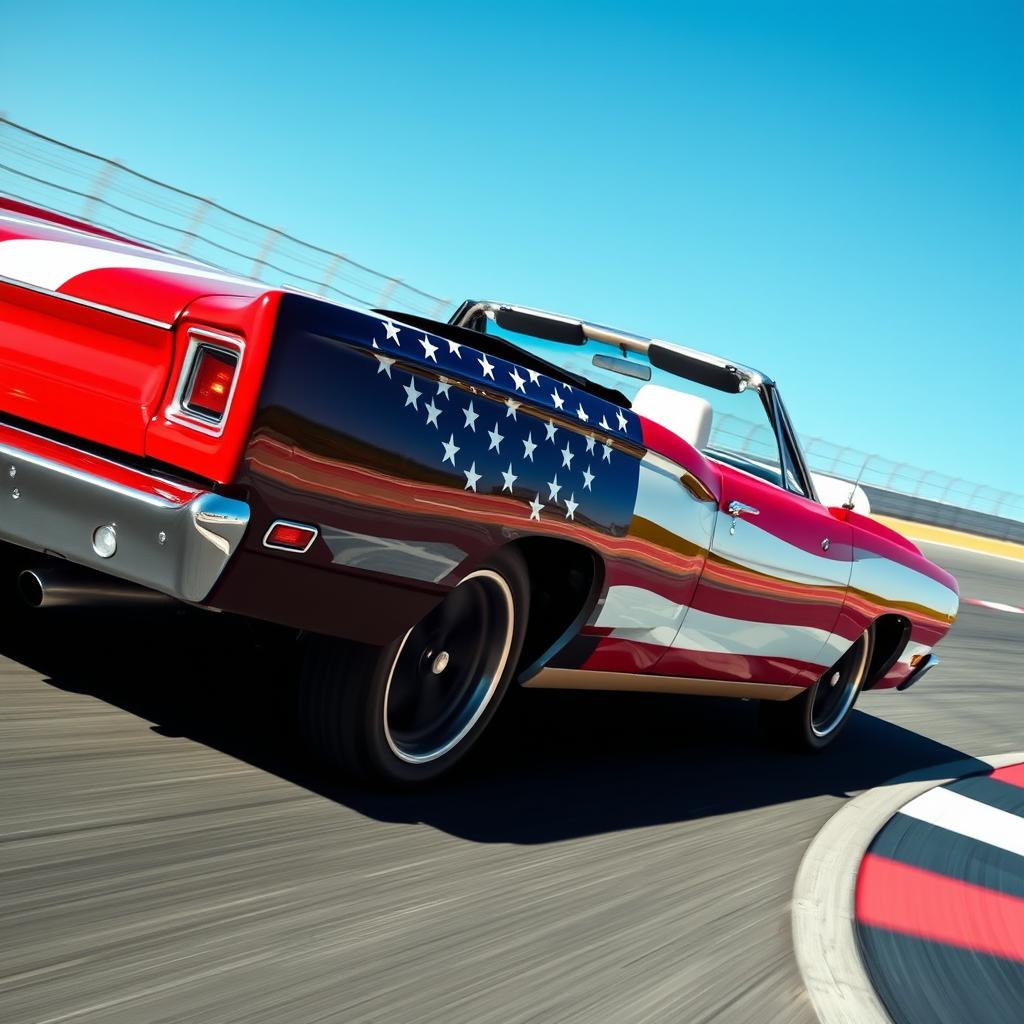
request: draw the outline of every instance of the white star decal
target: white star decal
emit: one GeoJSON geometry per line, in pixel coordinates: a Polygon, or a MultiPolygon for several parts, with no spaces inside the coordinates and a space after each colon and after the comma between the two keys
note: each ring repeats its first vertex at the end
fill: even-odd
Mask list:
{"type": "Polygon", "coordinates": [[[501,474],[504,480],[502,491],[508,491],[513,494],[513,485],[518,478],[518,476],[512,473],[512,465],[510,461],[507,472],[503,470],[501,474]]]}
{"type": "Polygon", "coordinates": [[[424,358],[437,362],[436,357],[437,347],[431,343],[428,337],[425,334],[424,337],[419,340],[424,349],[424,358]]]}
{"type": "Polygon", "coordinates": [[[449,347],[449,354],[455,354],[461,360],[461,344],[448,339],[447,343],[449,347]]]}
{"type": "Polygon", "coordinates": [[[379,346],[376,340],[377,339],[372,339],[371,342],[371,347],[374,349],[379,349],[379,346]]]}
{"type": "Polygon", "coordinates": [[[514,384],[517,391],[525,392],[525,378],[519,376],[518,367],[514,367],[513,371],[510,372],[510,376],[514,384]]]}
{"type": "Polygon", "coordinates": [[[435,429],[439,429],[438,418],[441,410],[435,406],[432,397],[425,408],[427,413],[427,425],[434,425],[435,429]]]}
{"type": "Polygon", "coordinates": [[[529,503],[531,509],[530,520],[540,520],[540,513],[545,506],[539,501],[539,494],[537,494],[534,500],[529,503]]]}
{"type": "Polygon", "coordinates": [[[547,485],[549,489],[549,501],[557,501],[558,493],[562,487],[558,482],[556,473],[552,482],[548,482],[547,485]]]}
{"type": "Polygon", "coordinates": [[[438,383],[437,388],[437,397],[443,396],[450,401],[450,397],[449,392],[451,384],[442,378],[438,383]]]}
{"type": "Polygon", "coordinates": [[[595,477],[590,470],[590,466],[583,472],[584,482],[584,489],[588,490],[592,490],[591,485],[595,477]]]}
{"type": "Polygon", "coordinates": [[[477,489],[477,482],[481,479],[481,475],[475,472],[475,460],[471,465],[470,469],[463,471],[467,478],[467,482],[464,488],[466,490],[472,490],[475,492],[477,489]]]}
{"type": "Polygon", "coordinates": [[[554,442],[555,436],[557,429],[551,420],[548,420],[545,424],[545,428],[547,432],[545,440],[549,440],[554,442]]]}
{"type": "Polygon", "coordinates": [[[493,450],[500,452],[500,443],[504,440],[504,436],[499,433],[497,427],[497,423],[495,426],[488,434],[490,441],[488,451],[493,450]]]}
{"type": "Polygon", "coordinates": [[[627,421],[621,410],[617,410],[616,414],[618,422],[618,426],[621,431],[625,431],[627,427],[627,421]]]}
{"type": "Polygon", "coordinates": [[[574,493],[565,501],[566,508],[566,517],[564,518],[574,520],[574,515],[579,503],[576,503],[574,499],[574,493]]]}
{"type": "Polygon", "coordinates": [[[471,429],[475,434],[475,421],[479,418],[479,414],[476,413],[474,408],[472,400],[467,407],[463,410],[465,418],[464,427],[471,429]]]}
{"type": "Polygon", "coordinates": [[[506,418],[510,417],[517,421],[517,411],[521,404],[522,403],[517,402],[510,398],[507,398],[505,404],[507,409],[506,418]]]}
{"type": "Polygon", "coordinates": [[[494,380],[493,373],[494,365],[489,362],[486,354],[482,354],[481,358],[478,360],[481,366],[482,372],[484,377],[488,377],[492,380],[494,380]]]}
{"type": "Polygon", "coordinates": [[[563,467],[567,468],[571,468],[571,463],[574,456],[567,441],[566,449],[561,450],[561,452],[563,463],[563,467]]]}
{"type": "Polygon", "coordinates": [[[603,415],[599,424],[600,427],[605,430],[609,430],[611,429],[609,425],[605,416],[603,415]]]}
{"type": "Polygon", "coordinates": [[[611,446],[604,444],[602,445],[603,451],[603,460],[610,463],[610,457],[612,450],[611,446]]]}
{"type": "Polygon", "coordinates": [[[531,462],[534,461],[533,454],[537,446],[532,440],[532,431],[523,442],[524,446],[524,458],[528,458],[531,462]]]}
{"type": "Polygon", "coordinates": [[[399,330],[390,319],[387,320],[381,320],[386,332],[386,340],[393,340],[399,348],[400,346],[399,338],[398,336],[399,330]]]}
{"type": "Polygon", "coordinates": [[[442,463],[449,461],[455,466],[455,455],[460,451],[459,447],[455,445],[453,433],[451,434],[448,442],[442,442],[445,454],[442,463]]]}
{"type": "Polygon", "coordinates": [[[384,372],[391,379],[391,366],[395,363],[395,359],[379,355],[375,356],[379,363],[377,373],[384,372]]]}
{"type": "Polygon", "coordinates": [[[580,402],[576,413],[579,419],[583,422],[588,422],[589,418],[583,408],[580,402]]]}
{"type": "Polygon", "coordinates": [[[571,393],[573,389],[571,385],[567,383],[563,382],[561,386],[565,389],[571,393]]]}
{"type": "Polygon", "coordinates": [[[595,438],[593,434],[587,435],[585,439],[586,443],[586,449],[588,453],[593,453],[595,448],[595,438]]]}
{"type": "Polygon", "coordinates": [[[422,393],[415,388],[415,379],[410,376],[410,383],[403,387],[407,397],[405,406],[411,405],[416,409],[418,408],[417,404],[418,400],[422,393]]]}
{"type": "Polygon", "coordinates": [[[558,390],[554,390],[551,395],[552,400],[557,410],[561,410],[563,406],[564,401],[557,391],[558,390]]]}
{"type": "Polygon", "coordinates": [[[539,385],[539,372],[528,368],[527,373],[531,383],[535,385],[539,385]]]}

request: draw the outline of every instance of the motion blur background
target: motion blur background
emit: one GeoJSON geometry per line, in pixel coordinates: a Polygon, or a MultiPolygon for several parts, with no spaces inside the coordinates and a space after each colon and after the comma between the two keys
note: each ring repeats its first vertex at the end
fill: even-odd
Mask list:
{"type": "Polygon", "coordinates": [[[139,180],[78,160],[60,153],[32,162],[32,138],[0,125],[0,187],[171,245],[153,224],[124,218],[112,204],[221,242],[221,249],[188,244],[203,259],[332,294],[445,314],[448,299],[491,297],[562,311],[726,354],[769,371],[780,384],[820,467],[858,476],[866,453],[882,456],[868,481],[1024,520],[1020,459],[1009,443],[1024,434],[1024,415],[1015,386],[1024,370],[1024,10],[1018,0],[866,2],[520,3],[502,8],[472,4],[186,3],[7,4],[0,36],[0,108],[12,120],[230,208],[322,249],[287,264],[287,241],[166,194],[148,207],[139,180]],[[106,205],[43,189],[24,173],[103,197],[106,205]],[[338,252],[384,274],[384,281],[330,261],[338,252]],[[387,285],[392,275],[417,290],[387,285]]]}

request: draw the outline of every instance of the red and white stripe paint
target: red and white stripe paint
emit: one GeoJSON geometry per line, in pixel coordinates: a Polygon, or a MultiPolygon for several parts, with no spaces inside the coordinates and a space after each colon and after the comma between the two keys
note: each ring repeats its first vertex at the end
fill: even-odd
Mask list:
{"type": "Polygon", "coordinates": [[[987,608],[987,609],[1016,614],[1024,614],[1024,607],[1020,607],[1004,603],[971,598],[962,598],[962,603],[974,606],[987,608]]]}

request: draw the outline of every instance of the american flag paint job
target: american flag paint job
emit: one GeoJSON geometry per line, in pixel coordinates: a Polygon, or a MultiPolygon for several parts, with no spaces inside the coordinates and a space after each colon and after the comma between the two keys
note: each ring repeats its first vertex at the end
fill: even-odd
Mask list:
{"type": "Polygon", "coordinates": [[[478,347],[384,317],[247,280],[12,203],[0,201],[0,414],[216,484],[251,502],[253,527],[210,601],[219,607],[377,642],[398,634],[470,569],[510,542],[531,538],[565,539],[592,551],[601,568],[601,588],[587,622],[552,661],[560,667],[809,686],[880,614],[908,620],[911,640],[879,685],[895,687],[948,629],[956,609],[956,583],[902,538],[863,516],[832,509],[707,458],[679,437],[602,395],[575,386],[561,372],[492,339],[478,347]],[[229,334],[245,349],[230,415],[220,438],[192,430],[168,416],[171,397],[182,374],[189,328],[197,327],[229,334]],[[260,537],[276,518],[316,524],[321,536],[302,558],[262,548],[260,537]],[[733,521],[725,510],[734,497],[761,510],[758,518],[733,521]],[[342,600],[346,614],[330,612],[342,600]]]}

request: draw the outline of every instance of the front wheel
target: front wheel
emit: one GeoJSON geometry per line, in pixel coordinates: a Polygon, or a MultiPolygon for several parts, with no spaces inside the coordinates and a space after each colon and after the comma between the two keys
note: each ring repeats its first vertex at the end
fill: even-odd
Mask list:
{"type": "Polygon", "coordinates": [[[495,712],[519,660],[528,612],[529,589],[526,571],[520,558],[513,552],[502,552],[490,564],[467,575],[424,619],[396,641],[381,650],[318,636],[308,640],[300,677],[300,716],[305,734],[321,758],[353,775],[401,785],[424,783],[452,768],[477,740],[495,712]]]}
{"type": "Polygon", "coordinates": [[[762,702],[760,712],[762,729],[769,738],[795,748],[810,751],[823,749],[835,740],[850,718],[857,698],[867,678],[873,647],[873,630],[869,627],[830,669],[825,672],[805,694],[785,702],[762,702]]]}

